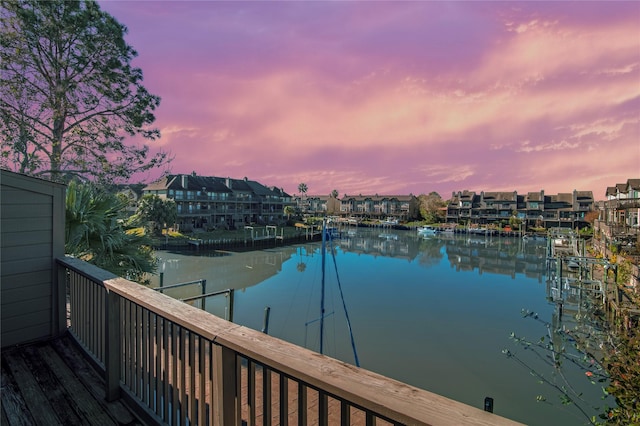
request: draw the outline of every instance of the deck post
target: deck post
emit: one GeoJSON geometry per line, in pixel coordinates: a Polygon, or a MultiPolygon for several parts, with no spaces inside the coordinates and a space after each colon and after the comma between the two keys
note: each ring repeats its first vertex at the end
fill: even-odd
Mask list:
{"type": "Polygon", "coordinates": [[[53,328],[52,333],[55,337],[61,335],[67,331],[69,318],[67,316],[67,289],[68,281],[66,268],[62,267],[61,265],[57,264],[55,269],[56,273],[53,278],[54,280],[54,293],[55,300],[53,312],[54,315],[52,323],[53,328]]]}
{"type": "Polygon", "coordinates": [[[110,402],[120,398],[121,359],[122,352],[121,347],[120,301],[120,296],[111,291],[107,290],[107,296],[105,299],[106,330],[105,339],[105,356],[106,400],[110,402]]]}
{"type": "Polygon", "coordinates": [[[236,396],[237,392],[236,377],[236,355],[233,350],[215,343],[213,345],[213,397],[215,424],[221,426],[237,424],[236,419],[236,396]]]}

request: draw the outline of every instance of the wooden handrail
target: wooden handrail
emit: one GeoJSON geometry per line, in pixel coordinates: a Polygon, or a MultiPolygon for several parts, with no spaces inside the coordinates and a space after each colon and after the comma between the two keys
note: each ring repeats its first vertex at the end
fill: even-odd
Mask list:
{"type": "MultiPolygon", "coordinates": [[[[397,424],[428,425],[514,425],[518,423],[482,410],[345,363],[246,327],[232,323],[148,288],[119,277],[101,275],[90,265],[75,259],[58,259],[62,265],[85,276],[96,273],[96,283],[102,285],[107,293],[107,315],[108,340],[117,339],[118,345],[107,345],[107,351],[117,351],[106,356],[105,368],[117,368],[113,359],[123,359],[122,351],[128,350],[120,345],[123,337],[113,333],[124,328],[114,323],[124,308],[116,299],[124,300],[133,307],[129,317],[140,309],[146,310],[158,318],[183,329],[198,339],[194,346],[204,353],[205,342],[212,347],[214,382],[212,386],[214,398],[212,408],[216,413],[217,422],[224,424],[240,424],[239,413],[234,401],[239,387],[237,356],[267,368],[264,374],[272,371],[296,381],[305,387],[319,391],[321,399],[325,395],[340,400],[383,419],[388,419],[397,424]]],[[[116,380],[120,373],[107,371],[106,376],[116,380]]],[[[204,404],[200,402],[200,410],[205,413],[204,404]]],[[[143,336],[145,331],[132,331],[143,336]]],[[[154,332],[149,332],[152,340],[154,332]]]]}

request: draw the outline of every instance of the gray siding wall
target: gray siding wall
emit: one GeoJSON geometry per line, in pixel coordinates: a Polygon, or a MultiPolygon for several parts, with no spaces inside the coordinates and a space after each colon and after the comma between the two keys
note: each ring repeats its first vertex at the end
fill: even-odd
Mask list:
{"type": "Polygon", "coordinates": [[[55,264],[55,258],[64,255],[64,202],[65,186],[46,181],[2,170],[0,174],[0,318],[1,333],[0,342],[2,347],[53,337],[61,328],[64,309],[64,293],[58,288],[55,264]]]}

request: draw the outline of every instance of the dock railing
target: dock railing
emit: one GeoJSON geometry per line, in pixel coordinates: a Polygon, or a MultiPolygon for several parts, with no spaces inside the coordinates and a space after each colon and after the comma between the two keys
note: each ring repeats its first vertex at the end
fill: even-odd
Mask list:
{"type": "Polygon", "coordinates": [[[59,279],[67,283],[68,327],[70,333],[103,373],[106,380],[106,400],[124,398],[147,422],[174,425],[247,425],[266,424],[371,425],[375,424],[410,425],[512,425],[517,423],[477,408],[466,405],[322,355],[248,328],[227,321],[141,285],[116,276],[77,259],[67,257],[57,259],[59,279]]]}

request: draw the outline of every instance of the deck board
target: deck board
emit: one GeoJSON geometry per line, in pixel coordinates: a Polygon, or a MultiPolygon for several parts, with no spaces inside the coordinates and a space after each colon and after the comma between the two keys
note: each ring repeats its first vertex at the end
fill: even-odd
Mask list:
{"type": "Polygon", "coordinates": [[[16,384],[12,376],[5,371],[5,358],[2,356],[1,385],[1,389],[2,415],[2,425],[26,426],[35,424],[33,418],[28,410],[16,384]],[[12,419],[11,423],[8,419],[12,419]]]}
{"type": "Polygon", "coordinates": [[[107,402],[104,398],[104,380],[96,370],[86,360],[69,336],[64,336],[51,341],[10,348],[4,348],[1,353],[2,361],[2,424],[11,426],[36,425],[144,425],[121,401],[107,402]]]}

